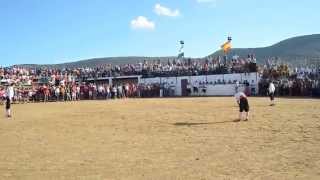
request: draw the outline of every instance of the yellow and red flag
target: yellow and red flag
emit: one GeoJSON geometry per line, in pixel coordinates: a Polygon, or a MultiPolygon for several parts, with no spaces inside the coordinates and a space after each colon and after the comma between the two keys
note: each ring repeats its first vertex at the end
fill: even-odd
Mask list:
{"type": "Polygon", "coordinates": [[[229,39],[227,42],[226,42],[222,45],[221,46],[221,47],[225,54],[229,52],[232,47],[231,42],[229,39]]]}

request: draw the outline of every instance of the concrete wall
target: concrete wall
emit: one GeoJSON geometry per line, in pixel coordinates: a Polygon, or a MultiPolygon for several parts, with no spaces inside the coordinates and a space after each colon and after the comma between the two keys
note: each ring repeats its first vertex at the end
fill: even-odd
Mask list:
{"type": "MultiPolygon", "coordinates": [[[[258,73],[249,73],[245,74],[244,73],[240,74],[229,74],[219,75],[197,76],[183,76],[179,77],[151,78],[141,78],[139,83],[146,84],[151,84],[156,83],[160,84],[166,83],[170,85],[175,87],[175,95],[180,97],[182,93],[181,90],[181,80],[186,78],[191,85],[199,88],[199,93],[194,93],[191,95],[196,95],[219,96],[227,96],[235,94],[235,84],[228,84],[229,80],[232,82],[237,81],[243,83],[245,80],[250,83],[250,89],[255,87],[255,91],[258,92],[258,83],[260,80],[258,73]],[[201,93],[203,88],[199,84],[199,82],[207,82],[210,84],[205,85],[206,90],[206,94],[201,93]],[[227,84],[214,84],[214,82],[218,82],[220,79],[220,82],[225,81],[227,84]]],[[[239,90],[243,91],[245,86],[240,86],[239,90]]]]}

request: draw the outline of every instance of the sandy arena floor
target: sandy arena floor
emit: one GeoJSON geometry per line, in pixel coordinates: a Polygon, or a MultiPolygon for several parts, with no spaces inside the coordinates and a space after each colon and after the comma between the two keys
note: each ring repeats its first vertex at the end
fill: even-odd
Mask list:
{"type": "Polygon", "coordinates": [[[91,101],[60,103],[13,105],[14,118],[7,120],[4,116],[4,107],[1,105],[0,118],[0,179],[69,179],[97,180],[101,179],[120,180],[171,180],[258,179],[270,180],[275,179],[320,179],[320,100],[286,99],[279,99],[277,106],[273,107],[268,106],[268,98],[250,98],[251,112],[251,118],[249,122],[234,122],[238,115],[238,109],[233,98],[198,98],[176,99],[142,99],[107,101],[91,101]]]}

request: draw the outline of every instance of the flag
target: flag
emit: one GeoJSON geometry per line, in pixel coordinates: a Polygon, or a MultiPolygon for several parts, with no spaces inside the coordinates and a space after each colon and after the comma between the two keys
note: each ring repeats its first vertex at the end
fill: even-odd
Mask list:
{"type": "Polygon", "coordinates": [[[222,51],[223,50],[225,54],[229,52],[232,47],[231,45],[231,41],[228,41],[222,45],[221,46],[222,51]]]}

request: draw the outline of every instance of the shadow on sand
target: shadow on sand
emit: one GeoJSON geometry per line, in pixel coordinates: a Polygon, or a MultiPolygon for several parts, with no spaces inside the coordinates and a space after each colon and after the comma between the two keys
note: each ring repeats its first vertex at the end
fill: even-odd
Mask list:
{"type": "Polygon", "coordinates": [[[193,126],[208,125],[222,124],[231,123],[237,123],[241,121],[238,120],[234,120],[230,121],[226,121],[218,122],[202,123],[196,123],[180,122],[175,123],[172,125],[179,126],[193,126]]]}

